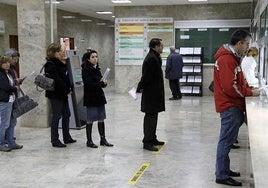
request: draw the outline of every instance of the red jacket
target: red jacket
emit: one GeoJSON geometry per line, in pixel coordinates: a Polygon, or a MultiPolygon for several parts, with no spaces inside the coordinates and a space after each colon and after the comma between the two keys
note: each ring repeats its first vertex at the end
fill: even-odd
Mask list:
{"type": "Polygon", "coordinates": [[[252,88],[248,86],[248,84],[245,79],[240,65],[241,58],[233,53],[228,45],[222,45],[216,53],[214,57],[216,61],[214,67],[214,98],[215,102],[216,112],[222,112],[226,110],[231,107],[238,107],[241,111],[245,111],[245,96],[252,96],[252,88]]]}

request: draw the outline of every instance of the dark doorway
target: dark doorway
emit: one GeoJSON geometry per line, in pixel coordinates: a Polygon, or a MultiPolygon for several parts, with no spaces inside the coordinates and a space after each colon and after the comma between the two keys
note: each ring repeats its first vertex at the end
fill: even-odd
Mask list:
{"type": "MultiPolygon", "coordinates": [[[[18,41],[18,36],[16,35],[9,35],[9,44],[10,48],[13,48],[17,50],[17,52],[19,48],[18,41]]],[[[20,65],[19,61],[15,66],[15,69],[18,74],[19,78],[20,76],[20,71],[18,70],[20,70],[19,66],[20,68],[19,63],[20,65]]]]}

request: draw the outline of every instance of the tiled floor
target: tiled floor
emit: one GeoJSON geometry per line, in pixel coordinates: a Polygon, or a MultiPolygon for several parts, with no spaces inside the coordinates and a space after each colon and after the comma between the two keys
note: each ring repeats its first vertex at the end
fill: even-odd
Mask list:
{"type": "MultiPolygon", "coordinates": [[[[140,101],[135,101],[127,95],[107,93],[108,104],[106,106],[107,113],[106,128],[106,138],[115,145],[113,148],[101,147],[94,149],[86,147],[85,129],[79,130],[71,130],[72,137],[79,141],[64,148],[52,148],[50,142],[50,128],[28,128],[17,126],[16,131],[17,142],[24,145],[23,149],[6,153],[0,152],[0,188],[41,188],[45,187],[56,188],[129,188],[135,187],[140,188],[219,188],[227,186],[216,184],[214,175],[216,146],[219,133],[219,117],[214,110],[213,97],[184,97],[178,101],[169,101],[166,95],[166,112],[160,113],[159,117],[157,134],[159,139],[167,142],[157,154],[142,149],[142,139],[143,135],[142,126],[144,114],[140,112],[140,101]],[[137,172],[145,163],[150,163],[143,173],[137,172]],[[131,179],[136,180],[134,186],[128,183],[131,179]]],[[[238,180],[243,181],[243,187],[250,187],[254,180],[250,178],[251,170],[251,162],[248,138],[247,128],[244,124],[240,129],[239,138],[240,149],[232,150],[230,154],[232,169],[241,171],[242,176],[238,180]]],[[[93,139],[99,146],[99,138],[96,123],[93,129],[93,139]]]]}

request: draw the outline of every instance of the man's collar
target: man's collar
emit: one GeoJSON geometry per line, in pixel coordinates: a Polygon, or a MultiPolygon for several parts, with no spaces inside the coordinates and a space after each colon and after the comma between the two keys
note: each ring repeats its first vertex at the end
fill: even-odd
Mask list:
{"type": "Polygon", "coordinates": [[[228,45],[229,49],[231,50],[234,55],[241,58],[241,55],[237,52],[235,50],[232,45],[228,45]]]}

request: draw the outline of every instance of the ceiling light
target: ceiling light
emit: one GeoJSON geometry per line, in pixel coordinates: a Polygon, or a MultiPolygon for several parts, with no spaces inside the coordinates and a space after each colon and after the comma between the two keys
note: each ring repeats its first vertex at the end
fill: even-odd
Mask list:
{"type": "Polygon", "coordinates": [[[92,20],[88,19],[81,19],[81,22],[92,22],[92,20]]]}
{"type": "Polygon", "coordinates": [[[52,3],[53,4],[60,4],[60,1],[64,1],[62,0],[51,0],[53,1],[46,0],[45,3],[46,4],[52,3]]]}
{"type": "Polygon", "coordinates": [[[107,24],[103,22],[101,23],[96,23],[96,25],[101,26],[103,26],[107,24]]]}
{"type": "Polygon", "coordinates": [[[75,16],[61,16],[65,19],[70,19],[75,18],[75,16]]]}
{"type": "Polygon", "coordinates": [[[201,2],[206,1],[208,0],[187,0],[190,2],[201,2]]]}
{"type": "Polygon", "coordinates": [[[131,3],[131,0],[112,0],[112,3],[131,3]]]}
{"type": "Polygon", "coordinates": [[[110,11],[99,11],[95,13],[99,14],[112,14],[112,12],[110,11]]]}

